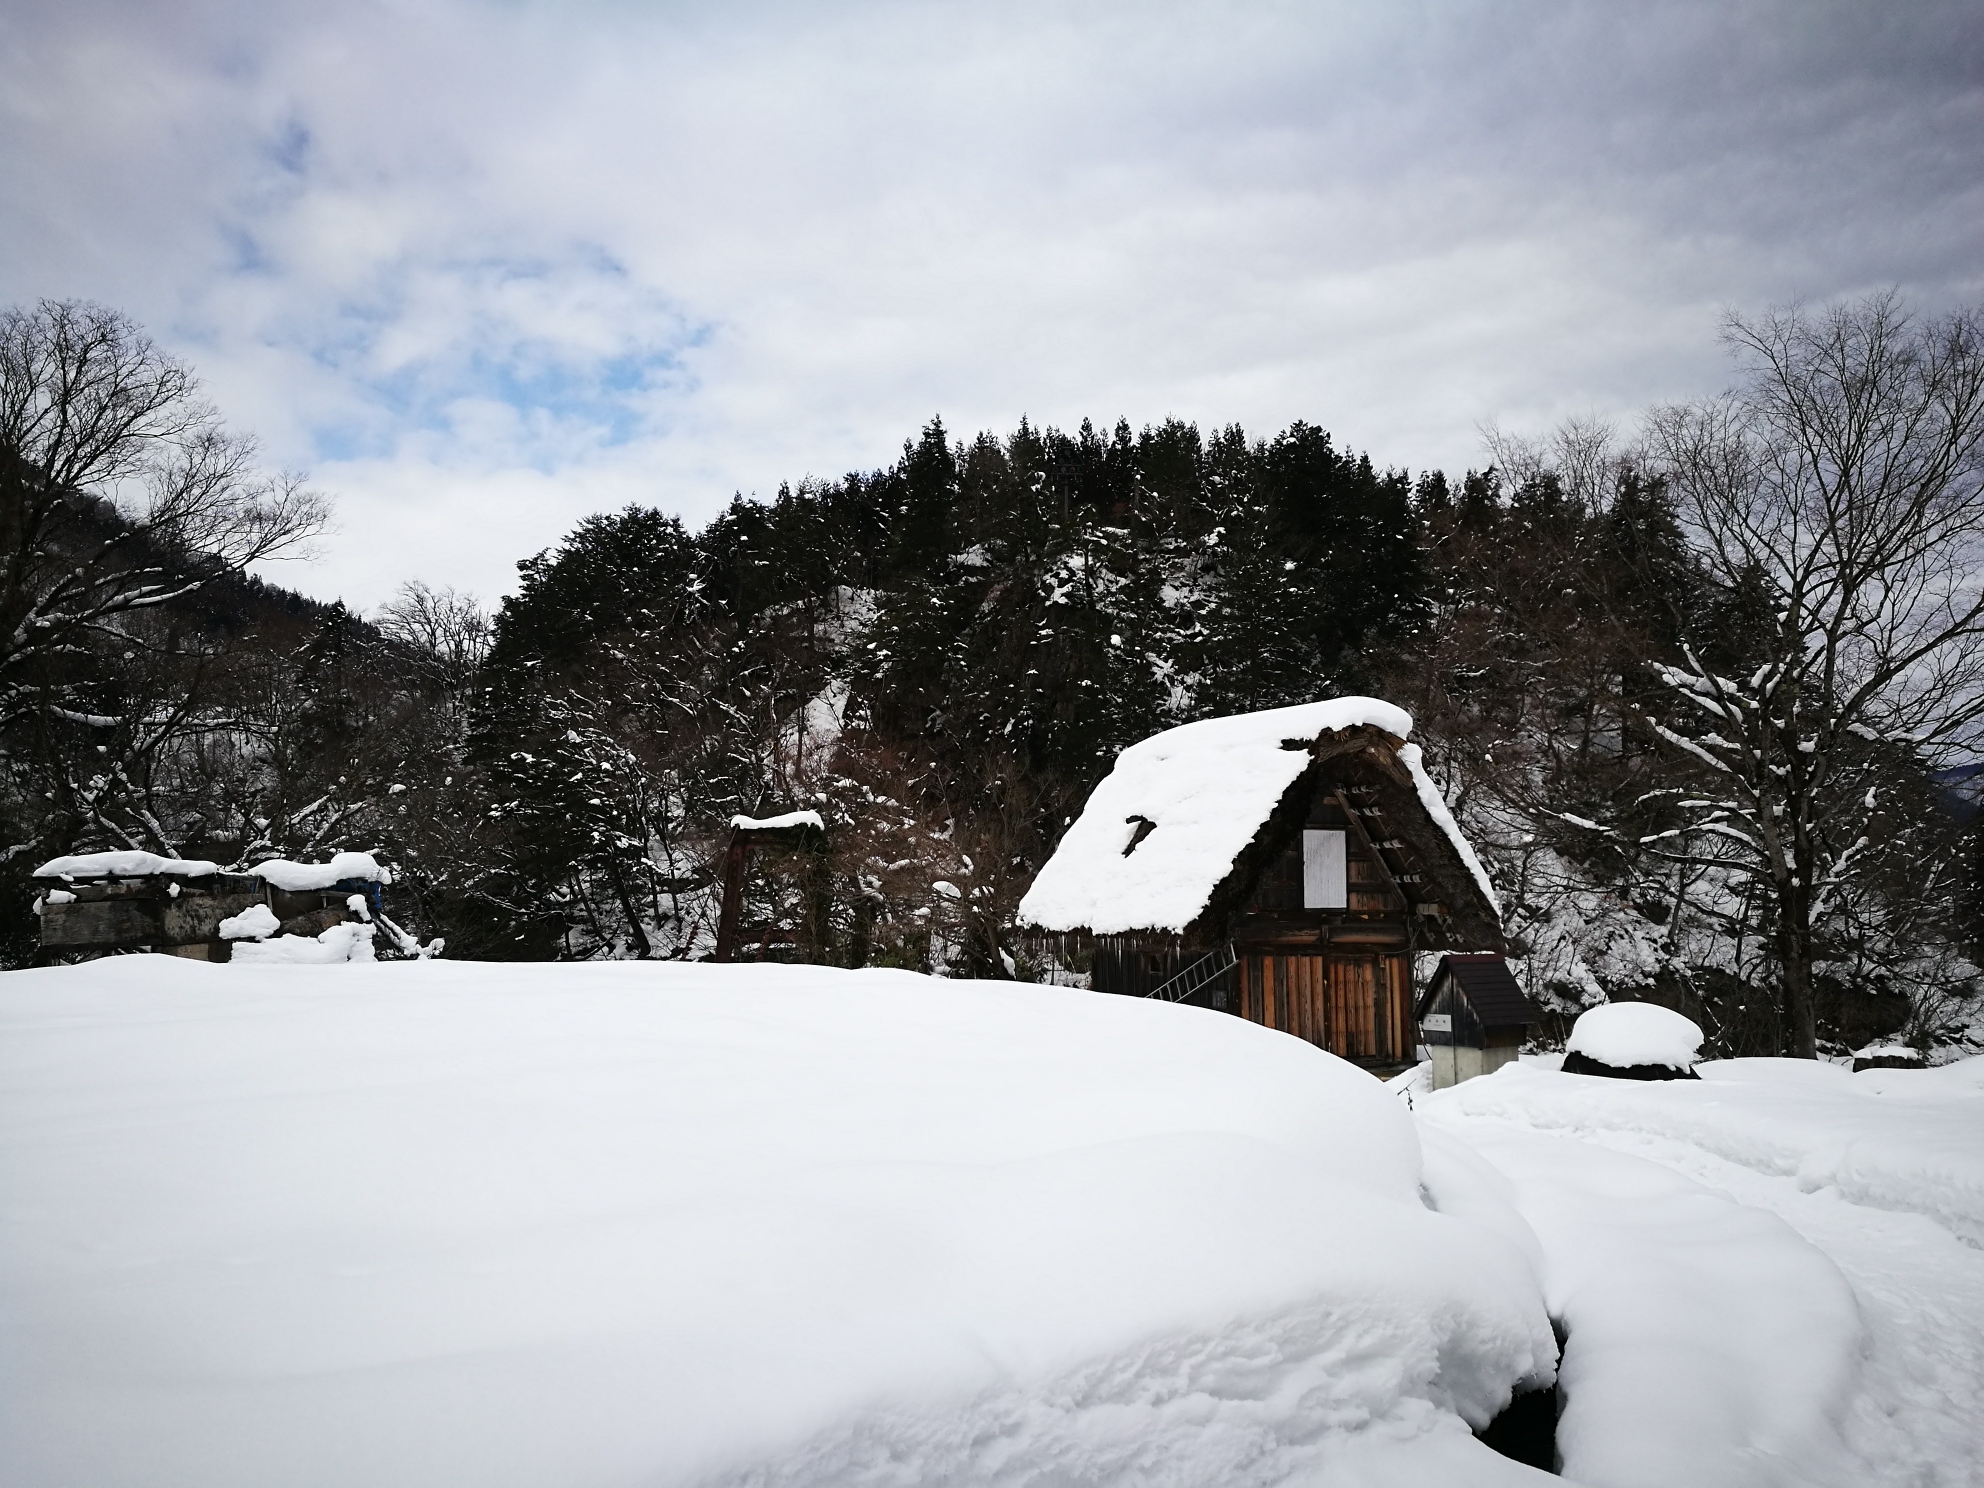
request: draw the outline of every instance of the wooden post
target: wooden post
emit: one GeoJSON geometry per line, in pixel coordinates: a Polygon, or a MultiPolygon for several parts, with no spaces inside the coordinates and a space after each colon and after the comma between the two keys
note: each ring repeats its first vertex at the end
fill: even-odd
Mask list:
{"type": "Polygon", "coordinates": [[[735,828],[724,858],[722,897],[713,961],[728,962],[735,958],[737,933],[742,909],[747,846],[742,832],[735,828]]]}
{"type": "Polygon", "coordinates": [[[824,833],[808,833],[806,839],[807,858],[802,888],[808,937],[811,942],[811,959],[816,964],[830,964],[831,912],[831,885],[824,833]]]}

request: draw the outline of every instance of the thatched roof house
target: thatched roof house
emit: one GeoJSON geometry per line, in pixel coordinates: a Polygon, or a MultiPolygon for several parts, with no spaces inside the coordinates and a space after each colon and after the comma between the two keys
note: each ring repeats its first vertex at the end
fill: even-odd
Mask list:
{"type": "Polygon", "coordinates": [[[1504,945],[1494,888],[1409,742],[1410,716],[1383,700],[1351,697],[1184,725],[1127,748],[1094,793],[1018,907],[1021,925],[1091,955],[1096,990],[1205,1002],[1293,1033],[1369,1065],[1403,1064],[1413,1053],[1411,956],[1420,949],[1500,951],[1504,945]]]}

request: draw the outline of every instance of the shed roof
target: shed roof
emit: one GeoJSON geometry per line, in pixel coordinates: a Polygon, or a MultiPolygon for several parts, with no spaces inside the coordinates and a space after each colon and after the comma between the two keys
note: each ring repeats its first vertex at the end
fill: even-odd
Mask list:
{"type": "Polygon", "coordinates": [[[1485,873],[1423,768],[1417,747],[1404,743],[1412,718],[1393,704],[1369,697],[1347,697],[1183,725],[1124,749],[1019,905],[1019,922],[1039,929],[1114,934],[1138,931],[1183,931],[1203,913],[1288,792],[1316,761],[1318,751],[1332,736],[1381,749],[1401,785],[1432,824],[1454,871],[1478,894],[1491,921],[1499,909],[1485,873]]]}
{"type": "Polygon", "coordinates": [[[1444,978],[1451,977],[1484,1028],[1503,1028],[1533,1025],[1541,1021],[1542,1013],[1519,985],[1501,954],[1454,953],[1446,955],[1422,994],[1417,1015],[1423,1016],[1437,995],[1444,978]]]}

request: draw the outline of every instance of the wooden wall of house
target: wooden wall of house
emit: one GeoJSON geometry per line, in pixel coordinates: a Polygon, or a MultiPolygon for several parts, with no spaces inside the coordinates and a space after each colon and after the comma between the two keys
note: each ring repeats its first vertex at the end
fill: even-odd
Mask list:
{"type": "MultiPolygon", "coordinates": [[[[1090,984],[1093,990],[1121,995],[1150,996],[1174,976],[1202,958],[1211,947],[1188,945],[1179,937],[1148,935],[1096,936],[1093,947],[1090,984]]],[[[1185,1000],[1191,1004],[1224,1011],[1232,1008],[1232,974],[1206,984],[1185,1000]]]]}
{"type": "Polygon", "coordinates": [[[1352,947],[1317,947],[1313,944],[1242,947],[1237,971],[1237,1012],[1249,1020],[1293,1034],[1347,1059],[1374,1065],[1410,1063],[1417,1038],[1412,1019],[1411,958],[1402,951],[1375,951],[1352,947]]]}
{"type": "MultiPolygon", "coordinates": [[[[1403,950],[1358,945],[1320,946],[1313,936],[1297,943],[1236,945],[1239,961],[1232,971],[1187,999],[1194,1005],[1227,1011],[1304,1039],[1345,1058],[1376,1066],[1409,1063],[1417,1040],[1412,1018],[1411,957],[1403,950]]],[[[1091,985],[1097,992],[1146,997],[1207,952],[1204,947],[1186,945],[1173,937],[1097,936],[1093,949],[1091,985]]]]}

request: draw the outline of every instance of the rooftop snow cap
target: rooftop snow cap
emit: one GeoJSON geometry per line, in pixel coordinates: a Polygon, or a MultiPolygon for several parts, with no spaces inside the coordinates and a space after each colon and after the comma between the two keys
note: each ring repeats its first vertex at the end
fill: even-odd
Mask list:
{"type": "MultiPolygon", "coordinates": [[[[1019,905],[1018,920],[1037,929],[1115,934],[1143,930],[1181,931],[1197,917],[1286,792],[1312,763],[1311,746],[1326,734],[1366,725],[1402,741],[1413,727],[1410,716],[1392,703],[1366,697],[1347,697],[1182,725],[1124,749],[1019,905]]],[[[1424,770],[1416,746],[1399,748],[1397,761],[1410,772],[1419,800],[1452,844],[1491,907],[1500,912],[1486,875],[1424,770]]]]}
{"type": "Polygon", "coordinates": [[[1704,1036],[1700,1026],[1679,1013],[1653,1003],[1617,1003],[1592,1008],[1578,1017],[1566,1046],[1564,1072],[1644,1079],[1691,1078],[1704,1036]]]}

